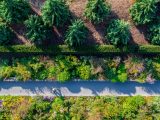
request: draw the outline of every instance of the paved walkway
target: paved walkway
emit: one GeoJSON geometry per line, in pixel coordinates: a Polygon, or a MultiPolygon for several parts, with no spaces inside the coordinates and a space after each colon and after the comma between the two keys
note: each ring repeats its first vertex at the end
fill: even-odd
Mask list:
{"type": "Polygon", "coordinates": [[[149,96],[156,96],[160,95],[160,82],[156,82],[155,84],[141,84],[134,82],[119,83],[115,83],[100,81],[80,81],[63,83],[53,82],[45,82],[39,81],[41,82],[36,82],[32,81],[34,82],[0,82],[0,95],[9,95],[20,96],[18,95],[25,96],[35,96],[39,95],[54,96],[103,96],[107,95],[120,96],[132,96],[136,95],[149,96]],[[54,94],[52,88],[58,88],[58,91],[55,93],[54,94]]]}

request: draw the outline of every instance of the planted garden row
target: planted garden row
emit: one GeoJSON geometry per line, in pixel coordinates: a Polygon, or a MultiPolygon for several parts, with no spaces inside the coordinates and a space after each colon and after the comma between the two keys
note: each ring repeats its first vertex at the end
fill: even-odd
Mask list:
{"type": "Polygon", "coordinates": [[[160,57],[148,58],[141,58],[137,56],[119,57],[109,57],[105,58],[91,57],[87,57],[65,56],[58,56],[52,57],[44,56],[41,56],[37,57],[17,58],[13,58],[9,60],[7,59],[1,58],[0,65],[0,79],[3,80],[13,79],[18,80],[26,81],[31,79],[32,80],[56,80],[62,82],[68,81],[76,79],[87,80],[105,80],[115,82],[125,82],[129,80],[132,80],[137,81],[142,83],[147,82],[153,82],[160,79],[160,57]]]}
{"type": "Polygon", "coordinates": [[[0,119],[4,120],[5,119],[10,120],[14,119],[23,120],[30,120],[49,119],[54,120],[52,119],[59,120],[80,120],[82,119],[87,120],[85,119],[92,120],[111,119],[115,119],[119,120],[122,119],[129,120],[133,119],[142,120],[142,119],[149,120],[159,120],[160,118],[160,97],[143,97],[139,96],[131,97],[70,97],[66,98],[60,97],[52,98],[54,97],[19,97],[5,96],[1,96],[0,99],[0,119]]]}
{"type": "MultiPolygon", "coordinates": [[[[84,45],[86,45],[86,39],[88,35],[88,30],[81,19],[76,19],[72,16],[66,3],[60,0],[47,0],[41,8],[42,16],[32,15],[29,4],[23,0],[14,0],[8,1],[2,0],[0,3],[0,17],[2,20],[0,27],[0,36],[1,34],[0,40],[2,45],[7,44],[12,38],[11,30],[9,30],[8,25],[16,24],[21,22],[25,24],[26,28],[26,36],[32,43],[36,44],[40,44],[45,43],[46,39],[50,39],[49,37],[53,35],[52,29],[56,27],[56,28],[61,29],[67,23],[73,22],[69,26],[65,36],[65,43],[70,46],[73,47],[84,45]]],[[[147,25],[148,33],[148,37],[152,44],[160,45],[160,31],[159,9],[158,4],[159,6],[159,0],[137,0],[130,9],[130,14],[133,20],[136,25],[147,25]]],[[[106,39],[109,43],[114,45],[120,47],[126,46],[131,38],[129,27],[128,23],[122,20],[116,20],[111,21],[106,27],[106,39]]],[[[111,7],[103,0],[89,0],[84,13],[84,16],[94,24],[98,24],[102,22],[106,22],[108,17],[111,12],[111,7]]]]}

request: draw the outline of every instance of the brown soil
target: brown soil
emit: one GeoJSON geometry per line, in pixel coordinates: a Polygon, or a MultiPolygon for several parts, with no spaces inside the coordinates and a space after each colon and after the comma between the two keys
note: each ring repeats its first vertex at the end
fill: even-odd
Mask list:
{"type": "MultiPolygon", "coordinates": [[[[134,0],[105,0],[111,5],[112,9],[112,12],[108,20],[105,20],[105,23],[100,23],[102,24],[96,25],[92,24],[90,21],[86,20],[84,16],[83,17],[84,10],[88,0],[71,0],[71,2],[69,2],[69,7],[72,14],[75,18],[79,18],[83,20],[84,20],[86,26],[89,30],[89,34],[87,42],[89,44],[108,44],[105,39],[104,36],[105,36],[106,24],[112,19],[122,19],[129,22],[131,26],[130,30],[132,35],[132,44],[148,44],[148,42],[146,38],[145,37],[146,30],[145,27],[137,27],[133,24],[129,14],[129,9],[132,4],[132,1],[134,0]]],[[[13,28],[16,34],[17,38],[18,39],[14,40],[16,43],[25,44],[23,43],[28,44],[28,40],[23,36],[24,32],[24,26],[20,27],[14,26],[13,28]]],[[[56,40],[53,40],[52,44],[58,43],[59,44],[63,44],[64,37],[64,35],[68,25],[65,25],[63,29],[58,30],[62,35],[63,37],[56,37],[56,40]]],[[[40,15],[41,13],[39,8],[32,5],[32,8],[35,13],[36,14],[40,15]]]]}

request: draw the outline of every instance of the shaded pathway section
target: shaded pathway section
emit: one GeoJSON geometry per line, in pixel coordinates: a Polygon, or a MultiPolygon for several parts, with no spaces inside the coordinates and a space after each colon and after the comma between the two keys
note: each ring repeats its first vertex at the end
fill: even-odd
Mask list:
{"type": "Polygon", "coordinates": [[[31,81],[29,82],[0,82],[0,95],[4,95],[25,96],[38,96],[36,95],[45,96],[103,96],[107,95],[120,96],[133,96],[137,95],[148,96],[156,96],[160,95],[160,82],[156,82],[153,84],[147,84],[149,83],[142,84],[134,82],[118,83],[114,83],[103,81],[75,81],[64,83],[54,82],[38,81],[40,82],[31,81]],[[56,93],[52,90],[56,88],[57,89],[56,93]]]}

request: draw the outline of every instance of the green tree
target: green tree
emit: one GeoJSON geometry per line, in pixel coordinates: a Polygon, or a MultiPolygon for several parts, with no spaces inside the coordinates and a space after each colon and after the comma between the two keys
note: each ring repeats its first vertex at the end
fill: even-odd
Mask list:
{"type": "Polygon", "coordinates": [[[136,25],[143,25],[148,23],[152,21],[154,21],[152,20],[156,17],[157,9],[158,11],[157,2],[159,0],[141,0],[143,1],[139,1],[134,4],[130,9],[130,14],[132,18],[136,25]]]}
{"type": "Polygon", "coordinates": [[[30,6],[29,6],[28,2],[27,2],[24,0],[1,0],[0,3],[0,17],[8,23],[11,24],[23,22],[25,20],[26,20],[31,12],[30,6]]]}
{"type": "Polygon", "coordinates": [[[51,26],[55,26],[58,27],[62,26],[69,20],[70,16],[70,12],[68,7],[63,0],[47,0],[43,6],[42,9],[42,18],[45,24],[47,24],[51,26]]]}
{"type": "Polygon", "coordinates": [[[84,45],[85,42],[88,34],[88,30],[85,26],[83,21],[81,20],[76,20],[72,23],[71,27],[70,25],[66,35],[65,43],[68,45],[72,47],[81,46],[79,45],[84,45]]]}
{"type": "Polygon", "coordinates": [[[126,22],[122,20],[112,20],[107,29],[106,38],[111,44],[118,46],[122,46],[127,45],[130,39],[131,35],[129,29],[129,24],[126,22]]]}
{"type": "Polygon", "coordinates": [[[95,23],[99,23],[104,21],[109,15],[111,10],[109,5],[105,3],[107,2],[104,0],[89,0],[86,7],[84,14],[86,17],[86,18],[95,23]]]}
{"type": "Polygon", "coordinates": [[[4,23],[0,22],[0,45],[6,45],[10,42],[13,37],[13,34],[10,28],[4,23]]]}
{"type": "Polygon", "coordinates": [[[148,35],[148,37],[152,44],[156,45],[160,45],[160,16],[159,18],[156,22],[155,20],[155,23],[149,26],[148,35]]]}
{"type": "Polygon", "coordinates": [[[42,18],[39,16],[33,15],[35,16],[30,16],[30,17],[29,19],[25,21],[25,25],[27,29],[26,34],[27,38],[32,42],[39,45],[40,44],[42,44],[44,40],[45,41],[47,39],[49,39],[51,34],[51,29],[46,25],[44,25],[42,18]]]}

